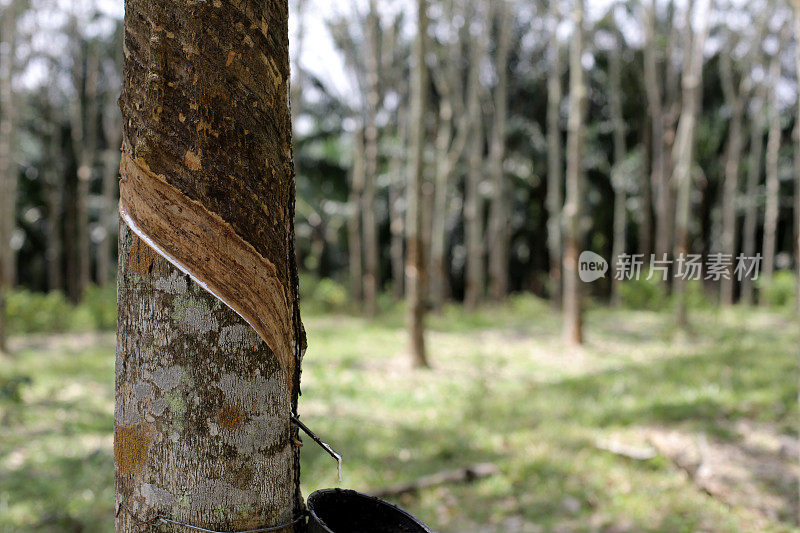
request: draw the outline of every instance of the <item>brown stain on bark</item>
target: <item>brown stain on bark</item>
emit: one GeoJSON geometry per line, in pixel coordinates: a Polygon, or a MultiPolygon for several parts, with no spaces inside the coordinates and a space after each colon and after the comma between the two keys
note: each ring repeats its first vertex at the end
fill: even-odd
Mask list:
{"type": "Polygon", "coordinates": [[[155,251],[140,238],[135,236],[128,257],[128,266],[129,270],[141,276],[148,275],[153,264],[158,256],[155,251]]]}
{"type": "Polygon", "coordinates": [[[114,452],[115,462],[118,468],[119,474],[126,476],[135,474],[141,471],[146,463],[150,440],[149,432],[144,427],[136,425],[120,425],[115,427],[114,438],[114,452]]]}
{"type": "Polygon", "coordinates": [[[216,412],[216,420],[223,429],[231,431],[235,430],[241,426],[245,422],[246,416],[245,412],[237,405],[226,401],[216,412]]]}
{"type": "Polygon", "coordinates": [[[136,234],[149,240],[165,258],[198,281],[208,290],[246,320],[269,346],[281,365],[291,390],[295,364],[291,342],[293,337],[292,320],[287,298],[287,289],[280,281],[275,265],[256,251],[254,247],[239,236],[227,222],[168,183],[164,176],[155,174],[141,158],[133,158],[127,145],[123,145],[120,188],[120,214],[136,234]]]}

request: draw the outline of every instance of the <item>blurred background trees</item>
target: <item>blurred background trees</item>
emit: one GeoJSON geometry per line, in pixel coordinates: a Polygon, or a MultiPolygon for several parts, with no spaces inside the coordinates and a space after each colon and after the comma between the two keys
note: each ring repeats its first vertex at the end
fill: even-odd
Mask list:
{"type": "MultiPolygon", "coordinates": [[[[472,308],[503,300],[511,292],[527,291],[549,298],[569,316],[569,341],[580,342],[580,314],[587,297],[646,306],[647,291],[676,297],[677,321],[689,324],[683,303],[688,293],[722,305],[766,301],[767,287],[796,265],[797,212],[797,69],[794,6],[787,1],[689,0],[522,2],[515,0],[429,0],[421,18],[416,2],[362,1],[318,4],[318,0],[292,0],[293,72],[292,91],[297,169],[297,255],[303,272],[314,290],[327,290],[332,302],[372,315],[407,295],[416,317],[454,301],[472,308]],[[614,256],[642,253],[643,273],[680,253],[724,254],[732,257],[726,276],[683,286],[673,264],[663,283],[658,272],[649,287],[626,288],[615,278],[614,256]],[[576,279],[577,253],[589,249],[610,260],[610,274],[589,286],[576,279]],[[761,281],[738,281],[733,270],[738,254],[763,256],[761,281]]],[[[3,290],[56,291],[78,304],[92,285],[105,286],[115,278],[117,181],[121,125],[116,103],[121,77],[121,5],[108,1],[3,0],[0,30],[0,228],[3,290]]]]}

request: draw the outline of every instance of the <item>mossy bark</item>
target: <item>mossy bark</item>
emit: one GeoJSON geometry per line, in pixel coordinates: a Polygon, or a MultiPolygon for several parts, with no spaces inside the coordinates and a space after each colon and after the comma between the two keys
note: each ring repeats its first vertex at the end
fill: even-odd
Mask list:
{"type": "MultiPolygon", "coordinates": [[[[124,506],[141,521],[160,516],[210,529],[232,531],[288,524],[299,515],[303,505],[299,487],[299,436],[289,417],[296,409],[304,336],[299,317],[294,242],[294,181],[288,101],[288,6],[286,0],[176,1],[167,4],[145,0],[126,0],[124,85],[120,105],[124,117],[122,182],[127,206],[135,206],[154,191],[140,190],[149,180],[171,193],[161,212],[147,203],[149,219],[134,232],[126,223],[120,227],[115,429],[117,531],[140,531],[124,506]],[[265,322],[259,334],[235,311],[239,302],[223,302],[202,287],[217,287],[226,279],[246,279],[243,265],[269,264],[273,306],[267,309],[247,308],[265,322]],[[154,243],[166,256],[182,258],[197,245],[168,235],[148,235],[142,227],[177,208],[181,225],[173,232],[187,241],[198,235],[218,234],[207,242],[210,263],[235,264],[228,272],[183,261],[181,272],[146,243],[154,243]],[[224,258],[225,250],[247,250],[253,257],[236,264],[239,255],[224,258]],[[263,331],[285,331],[285,342],[265,341],[263,331]],[[189,231],[213,223],[220,227],[189,231]]],[[[179,526],[162,526],[161,531],[183,531],[179,526]]]]}

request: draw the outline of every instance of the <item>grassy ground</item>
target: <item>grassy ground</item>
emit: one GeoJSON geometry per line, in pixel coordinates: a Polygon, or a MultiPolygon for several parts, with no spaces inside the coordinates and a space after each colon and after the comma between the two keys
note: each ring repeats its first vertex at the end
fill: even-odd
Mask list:
{"type": "MultiPolygon", "coordinates": [[[[744,310],[694,312],[692,335],[675,333],[668,314],[595,309],[588,314],[586,348],[570,351],[561,344],[559,318],[537,299],[520,298],[503,307],[469,315],[454,307],[431,319],[429,341],[433,370],[410,369],[399,310],[373,322],[346,316],[305,316],[310,343],[304,364],[301,415],[304,421],[345,456],[343,486],[368,492],[435,472],[481,462],[495,462],[501,474],[467,485],[444,485],[396,500],[440,531],[783,531],[797,528],[797,364],[798,324],[786,315],[744,310]],[[630,449],[653,454],[648,460],[630,458],[630,449]]],[[[0,370],[4,376],[32,376],[32,382],[19,384],[19,402],[8,382],[0,393],[0,531],[30,530],[35,526],[54,531],[112,531],[113,339],[110,335],[17,338],[17,357],[0,370]]],[[[335,463],[307,439],[303,452],[303,492],[337,485],[335,463]]]]}

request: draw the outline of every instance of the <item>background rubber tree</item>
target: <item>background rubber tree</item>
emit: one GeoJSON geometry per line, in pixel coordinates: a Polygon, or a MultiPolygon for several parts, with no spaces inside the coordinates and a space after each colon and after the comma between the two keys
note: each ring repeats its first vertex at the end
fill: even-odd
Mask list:
{"type": "Polygon", "coordinates": [[[411,149],[407,195],[406,230],[406,274],[407,326],[409,331],[411,355],[415,366],[428,367],[424,334],[425,310],[424,296],[425,292],[426,268],[422,238],[422,217],[423,161],[426,131],[425,124],[428,102],[428,91],[429,77],[425,60],[426,56],[428,20],[426,0],[417,0],[417,32],[414,55],[415,64],[413,68],[411,122],[411,149]]]}
{"type": "Polygon", "coordinates": [[[166,3],[127,0],[124,37],[125,55],[123,88],[120,105],[124,119],[120,190],[121,212],[114,452],[116,482],[117,532],[140,531],[130,514],[144,521],[158,515],[208,529],[237,531],[289,523],[299,516],[303,504],[299,486],[299,439],[290,417],[298,401],[300,361],[305,343],[299,315],[294,243],[294,177],[288,97],[288,3],[284,0],[201,3],[185,0],[166,3]]]}
{"type": "Polygon", "coordinates": [[[582,288],[578,273],[580,248],[583,240],[583,232],[581,228],[581,217],[584,211],[585,176],[583,167],[584,131],[585,127],[584,122],[587,91],[582,57],[584,50],[584,0],[577,0],[573,8],[572,19],[574,27],[574,32],[570,42],[568,135],[567,146],[566,193],[564,209],[564,235],[563,268],[564,281],[563,288],[564,340],[570,344],[581,344],[583,340],[582,325],[582,288]]]}

